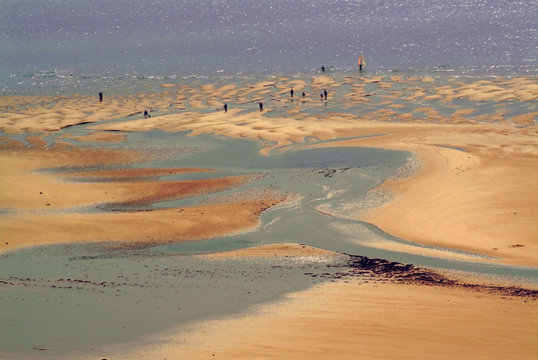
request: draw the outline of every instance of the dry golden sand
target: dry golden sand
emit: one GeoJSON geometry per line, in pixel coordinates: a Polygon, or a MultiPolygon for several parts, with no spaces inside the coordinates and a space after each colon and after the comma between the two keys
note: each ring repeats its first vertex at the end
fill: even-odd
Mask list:
{"type": "MultiPolygon", "coordinates": [[[[409,178],[388,181],[382,186],[395,194],[395,200],[361,217],[392,234],[408,240],[495,256],[498,262],[538,267],[538,128],[535,124],[536,111],[509,117],[506,110],[499,106],[491,114],[474,116],[473,108],[456,108],[448,117],[425,105],[416,113],[407,113],[397,100],[415,103],[432,100],[449,105],[453,100],[530,102],[538,100],[538,85],[533,78],[502,79],[465,83],[455,79],[439,87],[432,78],[368,77],[348,80],[351,91],[341,95],[341,108],[370,103],[375,95],[387,102],[380,108],[358,115],[347,113],[302,114],[283,98],[291,87],[308,90],[308,106],[319,106],[319,92],[328,89],[330,99],[340,84],[329,76],[318,76],[308,84],[285,79],[264,81],[241,88],[209,85],[201,89],[165,85],[162,93],[139,96],[111,96],[96,106],[94,98],[37,96],[3,97],[0,101],[0,129],[8,134],[46,132],[82,122],[96,122],[88,141],[122,141],[116,136],[109,136],[109,130],[144,131],[155,129],[170,131],[192,131],[192,135],[215,133],[231,137],[255,139],[269,143],[264,152],[279,146],[296,146],[309,137],[325,140],[352,136],[383,135],[330,144],[376,147],[412,151],[423,162],[421,172],[409,178]],[[249,113],[231,107],[227,114],[219,110],[223,100],[253,106],[249,113]],[[257,102],[272,94],[274,101],[266,103],[264,113],[256,111],[257,102]],[[393,87],[404,80],[410,87],[405,94],[393,87]],[[289,105],[288,113],[277,116],[273,109],[289,105]],[[107,125],[100,121],[123,117],[125,121],[107,125]],[[365,86],[377,86],[382,95],[365,91],[365,86]],[[153,114],[147,121],[141,115],[145,108],[153,114]]],[[[190,333],[165,338],[163,347],[141,348],[135,343],[134,353],[120,354],[112,358],[249,358],[373,358],[437,358],[523,358],[538,358],[538,316],[536,301],[458,289],[384,283],[363,284],[338,282],[290,295],[289,299],[244,316],[201,324],[190,333]]],[[[59,214],[44,210],[98,203],[104,199],[131,201],[125,187],[142,185],[111,183],[86,185],[83,193],[57,175],[35,172],[39,168],[93,163],[130,163],[142,155],[125,152],[85,152],[59,145],[47,150],[39,138],[27,139],[36,146],[30,151],[18,143],[4,139],[0,157],[0,176],[1,206],[18,210],[2,216],[0,225],[12,235],[27,227],[26,237],[8,247],[35,245],[52,242],[126,240],[148,242],[204,238],[256,227],[260,212],[284,198],[257,199],[149,212],[84,214],[76,213],[59,214]],[[42,234],[53,229],[55,237],[42,234]]],[[[166,182],[153,184],[148,180],[153,195],[171,187],[166,182]]],[[[260,249],[225,256],[259,256],[260,249]]],[[[277,254],[294,254],[305,249],[283,248],[277,254]]],[[[125,176],[141,177],[126,171],[125,176]]],[[[215,186],[234,186],[234,182],[215,186]]]]}
{"type": "MultiPolygon", "coordinates": [[[[40,168],[35,166],[43,166],[43,158],[38,155],[32,156],[33,151],[19,153],[3,153],[0,157],[1,163],[12,171],[3,174],[3,195],[1,201],[1,206],[12,209],[50,209],[61,210],[65,208],[109,203],[126,205],[133,204],[147,204],[159,201],[177,199],[221,190],[242,184],[248,181],[248,177],[242,176],[200,180],[170,181],[153,180],[156,176],[187,172],[194,172],[194,169],[153,169],[149,171],[142,171],[138,169],[128,169],[93,172],[70,172],[62,175],[33,171],[40,168]],[[106,179],[109,181],[87,182],[79,182],[65,181],[78,178],[89,178],[93,180],[106,179]]],[[[73,155],[51,150],[47,155],[56,156],[57,161],[63,154],[67,157],[73,155]]],[[[104,151],[101,155],[110,159],[114,154],[104,151]]],[[[53,161],[48,166],[61,164],[61,162],[53,161]]],[[[199,172],[208,172],[203,169],[199,172]]]]}
{"type": "Polygon", "coordinates": [[[504,125],[443,125],[442,129],[428,124],[413,124],[399,126],[375,127],[368,131],[386,131],[389,135],[339,143],[349,145],[379,146],[393,149],[408,150],[418,155],[423,165],[419,174],[409,178],[387,181],[383,186],[397,195],[393,202],[363,215],[362,219],[375,224],[388,232],[411,241],[470,251],[499,258],[503,262],[522,265],[538,266],[538,224],[535,220],[538,216],[538,189],[535,184],[538,177],[538,127],[520,129],[504,125]],[[461,147],[464,151],[445,147],[461,147]]]}
{"type": "Polygon", "coordinates": [[[259,215],[270,206],[277,203],[280,199],[276,199],[270,203],[266,198],[228,204],[217,204],[174,209],[131,212],[121,212],[86,214],[76,213],[48,213],[36,214],[28,213],[6,216],[2,221],[2,231],[7,241],[1,246],[4,250],[21,247],[74,242],[119,242],[118,246],[137,247],[164,243],[199,240],[251,230],[259,226],[259,215]]]}
{"type": "Polygon", "coordinates": [[[161,175],[186,172],[207,172],[211,169],[130,169],[74,172],[63,175],[34,171],[38,169],[71,165],[111,164],[132,161],[135,154],[115,151],[95,150],[78,151],[72,147],[39,151],[30,149],[0,151],[0,164],[11,171],[0,173],[1,191],[0,206],[11,209],[9,213],[3,215],[0,224],[2,239],[0,247],[3,251],[14,248],[57,243],[80,242],[128,242],[128,246],[203,239],[254,229],[259,223],[258,216],[267,208],[285,200],[282,196],[271,197],[266,195],[227,203],[213,204],[163,210],[135,211],[138,206],[160,201],[177,199],[202,194],[222,191],[243,184],[249,180],[249,176],[222,177],[203,180],[161,181],[155,178],[161,175]],[[106,209],[111,206],[117,211],[89,213],[80,207],[101,204],[106,209]],[[88,182],[69,182],[65,178],[104,178],[108,181],[88,182]]]}

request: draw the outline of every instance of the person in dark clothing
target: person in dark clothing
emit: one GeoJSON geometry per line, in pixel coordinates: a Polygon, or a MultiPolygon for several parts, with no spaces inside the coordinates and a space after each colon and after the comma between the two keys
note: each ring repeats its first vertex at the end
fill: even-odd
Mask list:
{"type": "Polygon", "coordinates": [[[101,92],[99,92],[99,101],[102,102],[103,100],[103,93],[101,92]]]}
{"type": "Polygon", "coordinates": [[[293,87],[290,91],[290,96],[293,97],[294,96],[294,92],[293,87]]]}
{"type": "Polygon", "coordinates": [[[324,90],[323,96],[324,94],[324,99],[327,100],[327,96],[328,94],[326,90],[324,90]]]}
{"type": "Polygon", "coordinates": [[[224,108],[224,112],[227,112],[227,109],[228,107],[226,103],[224,103],[223,108],[224,108]]]}
{"type": "Polygon", "coordinates": [[[147,111],[148,110],[144,110],[144,115],[145,119],[151,118],[151,117],[147,111]]]}
{"type": "Polygon", "coordinates": [[[325,73],[325,67],[322,65],[321,69],[323,73],[324,71],[325,73]]]}
{"type": "Polygon", "coordinates": [[[304,98],[306,94],[304,93],[306,92],[302,92],[302,97],[304,98]]]}
{"type": "Polygon", "coordinates": [[[363,66],[366,66],[365,59],[363,54],[361,54],[358,59],[357,62],[357,63],[359,67],[359,71],[362,72],[363,68],[363,66]]]}
{"type": "Polygon", "coordinates": [[[259,111],[263,111],[263,103],[261,102],[259,102],[259,111]]]}

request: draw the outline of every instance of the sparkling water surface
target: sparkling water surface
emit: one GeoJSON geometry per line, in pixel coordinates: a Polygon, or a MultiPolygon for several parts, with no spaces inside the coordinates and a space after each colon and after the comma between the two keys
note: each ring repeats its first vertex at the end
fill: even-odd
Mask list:
{"type": "Polygon", "coordinates": [[[241,0],[204,1],[186,0],[165,0],[157,2],[136,0],[22,0],[1,0],[0,6],[0,91],[8,93],[46,91],[51,84],[62,83],[65,91],[86,91],[93,82],[103,83],[155,77],[207,77],[281,73],[285,74],[308,73],[324,65],[328,69],[355,70],[358,54],[365,53],[368,71],[413,70],[512,73],[536,73],[538,38],[537,27],[538,3],[534,1],[476,0],[397,0],[393,1],[339,0],[324,1],[288,0],[255,1],[241,0]]]}

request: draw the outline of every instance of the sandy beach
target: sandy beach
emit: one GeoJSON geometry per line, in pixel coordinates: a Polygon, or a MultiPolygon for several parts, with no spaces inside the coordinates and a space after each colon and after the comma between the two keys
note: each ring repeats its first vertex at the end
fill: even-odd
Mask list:
{"type": "MultiPolygon", "coordinates": [[[[309,81],[280,78],[246,84],[205,85],[198,88],[166,83],[159,92],[138,95],[110,95],[103,104],[88,96],[4,96],[0,98],[0,169],[0,217],[0,252],[39,245],[79,242],[111,242],[128,248],[203,239],[256,230],[262,213],[272,207],[293,201],[293,196],[276,191],[264,191],[236,197],[225,197],[218,202],[163,209],[150,208],[155,203],[232,190],[250,182],[255,175],[230,176],[208,168],[157,168],[142,170],[135,163],[160,155],[149,151],[93,146],[89,148],[81,144],[121,144],[130,133],[157,131],[173,132],[188,131],[190,137],[211,134],[231,138],[256,140],[263,144],[262,155],[294,148],[337,146],[370,147],[412,152],[421,168],[408,176],[387,179],[379,189],[391,195],[391,201],[357,215],[357,219],[374,225],[392,235],[411,242],[488,256],[488,262],[534,268],[538,267],[538,133],[536,103],[538,87],[534,79],[524,77],[464,82],[457,80],[436,84],[436,78],[371,76],[363,78],[315,76],[309,81]],[[166,176],[213,173],[212,178],[201,180],[171,180],[166,176]],[[90,133],[86,135],[61,134],[62,130],[84,123],[90,133]],[[491,103],[491,112],[476,115],[472,103],[491,103]],[[308,94],[305,100],[290,100],[288,93],[293,86],[298,96],[303,90],[308,94]],[[515,114],[506,108],[520,103],[525,110],[515,114]],[[326,102],[318,97],[325,88],[329,94],[326,102]],[[434,106],[445,104],[448,112],[443,114],[434,106]],[[265,101],[264,112],[257,111],[257,102],[265,101]],[[153,115],[147,120],[141,115],[145,108],[153,115]],[[223,101],[229,104],[228,113],[221,110],[223,101]],[[57,135],[52,145],[46,136],[57,135]]],[[[109,358],[263,358],[388,358],[514,358],[530,359],[538,356],[538,310],[535,296],[512,296],[457,287],[443,287],[356,278],[325,283],[308,290],[288,295],[286,299],[229,318],[201,323],[189,331],[174,335],[168,334],[135,344],[135,353],[119,353],[109,358]]],[[[270,248],[271,257],[318,256],[327,252],[297,245],[270,248]]],[[[267,256],[265,250],[255,249],[213,256],[252,258],[267,256]]]]}
{"type": "Polygon", "coordinates": [[[502,359],[514,357],[532,359],[537,353],[536,341],[538,320],[535,302],[489,294],[471,292],[463,289],[450,289],[419,285],[406,285],[373,282],[361,283],[354,282],[344,283],[339,282],[326,284],[308,291],[294,294],[280,303],[256,309],[252,315],[203,323],[195,331],[164,337],[166,346],[148,346],[133,352],[115,354],[113,358],[128,359],[138,355],[145,358],[188,359],[220,358],[225,359],[274,359],[281,358],[306,359],[321,357],[329,359],[347,359],[351,358],[374,359],[452,359],[456,357],[475,359],[502,359]]]}

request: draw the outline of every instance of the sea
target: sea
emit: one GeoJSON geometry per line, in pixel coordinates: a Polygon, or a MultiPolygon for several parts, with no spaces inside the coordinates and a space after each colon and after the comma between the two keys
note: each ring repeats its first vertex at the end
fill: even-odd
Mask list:
{"type": "Polygon", "coordinates": [[[364,54],[369,73],[408,72],[454,73],[469,75],[536,75],[538,47],[538,2],[525,0],[330,0],[322,1],[300,0],[160,0],[0,0],[0,94],[54,93],[83,93],[101,90],[123,92],[127,86],[134,91],[141,82],[157,79],[230,79],[253,76],[311,74],[323,67],[334,72],[356,71],[358,55],[364,54]]]}

